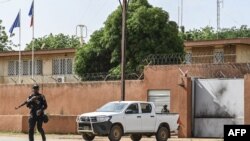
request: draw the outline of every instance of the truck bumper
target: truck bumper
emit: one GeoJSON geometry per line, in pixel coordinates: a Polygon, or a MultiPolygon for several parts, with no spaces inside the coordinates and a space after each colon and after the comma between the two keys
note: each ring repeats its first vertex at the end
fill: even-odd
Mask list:
{"type": "Polygon", "coordinates": [[[97,122],[93,123],[79,122],[77,123],[78,125],[77,129],[79,133],[91,132],[91,133],[99,135],[105,135],[109,134],[112,124],[110,121],[105,121],[107,122],[97,122]]]}

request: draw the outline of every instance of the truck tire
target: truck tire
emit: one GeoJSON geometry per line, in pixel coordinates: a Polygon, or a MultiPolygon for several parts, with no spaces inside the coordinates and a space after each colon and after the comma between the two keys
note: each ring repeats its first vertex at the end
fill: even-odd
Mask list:
{"type": "Polygon", "coordinates": [[[156,140],[159,141],[167,141],[169,136],[169,132],[170,133],[168,129],[165,127],[160,127],[157,132],[156,135],[156,140]]]}
{"type": "Polygon", "coordinates": [[[132,141],[140,141],[142,137],[142,135],[140,134],[131,134],[130,137],[132,141]]]}
{"type": "Polygon", "coordinates": [[[92,141],[95,137],[95,135],[91,133],[83,133],[82,136],[85,141],[92,141]]]}
{"type": "Polygon", "coordinates": [[[110,141],[120,141],[121,138],[123,134],[123,130],[122,130],[121,126],[117,125],[114,125],[111,129],[109,134],[108,137],[110,141]]]}

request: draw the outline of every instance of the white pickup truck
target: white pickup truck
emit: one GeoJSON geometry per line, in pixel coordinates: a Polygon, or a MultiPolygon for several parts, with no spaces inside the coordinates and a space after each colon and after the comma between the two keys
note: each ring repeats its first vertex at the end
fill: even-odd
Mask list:
{"type": "Polygon", "coordinates": [[[123,135],[129,135],[133,141],[139,141],[142,137],[142,135],[150,136],[155,135],[157,141],[167,141],[170,136],[171,131],[177,131],[179,125],[177,123],[179,116],[178,114],[155,114],[155,107],[152,102],[134,101],[113,101],[115,102],[110,102],[99,108],[96,112],[86,113],[79,115],[76,120],[77,124],[77,129],[78,133],[82,134],[83,139],[89,141],[93,140],[95,136],[108,136],[110,141],[119,141],[123,135]]]}

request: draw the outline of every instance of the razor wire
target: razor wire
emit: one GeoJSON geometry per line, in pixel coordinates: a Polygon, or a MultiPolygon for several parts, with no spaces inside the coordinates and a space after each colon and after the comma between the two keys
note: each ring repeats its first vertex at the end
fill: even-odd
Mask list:
{"type": "Polygon", "coordinates": [[[182,70],[188,71],[187,75],[190,77],[203,78],[244,78],[245,75],[250,73],[250,64],[248,63],[226,63],[224,64],[201,64],[183,65],[178,65],[178,67],[182,70]]]}
{"type": "Polygon", "coordinates": [[[148,65],[167,65],[186,64],[199,64],[203,63],[216,64],[231,63],[235,63],[236,61],[236,54],[213,54],[201,52],[202,53],[194,53],[196,54],[188,53],[181,53],[163,54],[153,54],[149,55],[143,60],[143,64],[148,65]]]}

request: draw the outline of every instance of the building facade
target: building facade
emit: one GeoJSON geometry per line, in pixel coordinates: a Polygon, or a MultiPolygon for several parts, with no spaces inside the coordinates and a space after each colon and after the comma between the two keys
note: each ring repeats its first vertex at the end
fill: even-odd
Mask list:
{"type": "Polygon", "coordinates": [[[1,52],[0,55],[0,83],[5,84],[17,84],[21,83],[25,84],[36,83],[49,83],[72,82],[76,82],[80,79],[74,75],[74,67],[75,49],[59,49],[55,50],[45,50],[35,51],[34,56],[33,70],[32,67],[32,51],[21,51],[21,62],[19,66],[19,51],[1,52]]]}
{"type": "Polygon", "coordinates": [[[185,60],[187,64],[208,63],[220,64],[223,63],[246,63],[250,62],[250,38],[238,38],[236,39],[213,40],[195,41],[189,41],[184,43],[184,49],[186,53],[185,60]]]}

